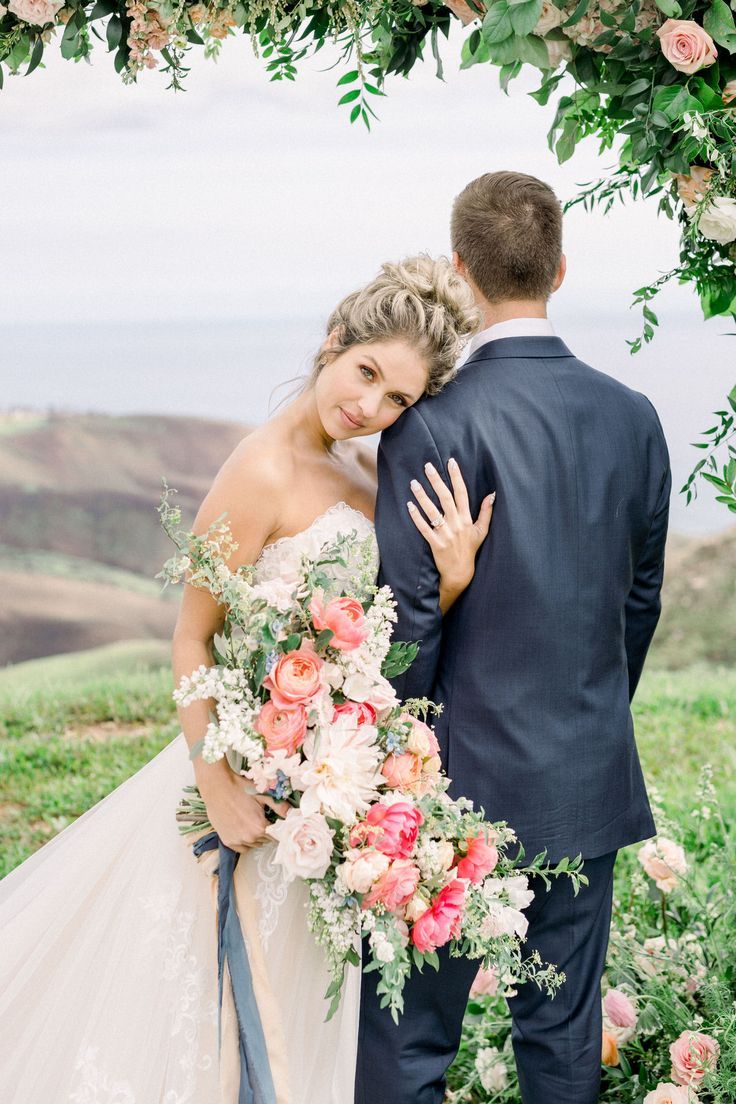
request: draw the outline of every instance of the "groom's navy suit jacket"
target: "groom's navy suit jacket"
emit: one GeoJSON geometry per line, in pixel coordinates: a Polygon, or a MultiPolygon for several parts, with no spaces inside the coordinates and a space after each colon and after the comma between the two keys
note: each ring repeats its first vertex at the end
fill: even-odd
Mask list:
{"type": "Polygon", "coordinates": [[[440,395],[422,399],[383,434],[379,449],[379,484],[376,519],[382,582],[391,585],[398,603],[397,640],[422,641],[417,661],[393,683],[401,697],[427,696],[445,705],[436,728],[453,796],[467,795],[493,820],[508,820],[530,856],[547,847],[550,860],[580,853],[591,859],[655,834],[635,743],[630,704],[658,618],[671,480],[665,440],[655,410],[646,398],[577,360],[557,336],[509,337],[480,346],[440,395]],[[422,466],[430,460],[449,484],[446,464],[450,457],[457,459],[468,487],[473,518],[485,494],[498,492],[489,536],[479,550],[473,581],[443,619],[438,604],[438,575],[429,546],[414,526],[407,509],[412,476],[429,488],[422,466]]]}

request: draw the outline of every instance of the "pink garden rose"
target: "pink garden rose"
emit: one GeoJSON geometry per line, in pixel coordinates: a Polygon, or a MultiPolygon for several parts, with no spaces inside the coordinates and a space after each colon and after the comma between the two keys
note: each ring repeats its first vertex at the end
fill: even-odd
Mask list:
{"type": "Polygon", "coordinates": [[[670,1082],[660,1084],[644,1098],[643,1104],[694,1104],[695,1098],[688,1088],[675,1085],[670,1082]]]}
{"type": "Polygon", "coordinates": [[[485,835],[481,833],[474,837],[468,837],[467,842],[467,854],[457,863],[456,872],[458,877],[467,879],[475,884],[481,882],[485,876],[491,872],[497,864],[499,856],[495,845],[487,843],[485,835]]]}
{"type": "Polygon", "coordinates": [[[307,714],[304,706],[300,704],[287,708],[280,708],[271,701],[267,701],[262,707],[255,724],[255,729],[264,738],[268,751],[285,750],[290,755],[294,754],[304,741],[307,729],[307,714]]]}
{"type": "Polygon", "coordinates": [[[498,993],[499,980],[498,973],[494,968],[486,969],[481,968],[478,972],[471,988],[470,993],[470,997],[486,996],[494,996],[498,993]]]}
{"type": "Polygon", "coordinates": [[[465,887],[462,881],[455,879],[439,892],[430,906],[417,920],[411,930],[411,940],[421,953],[431,953],[451,939],[459,937],[461,929],[465,900],[465,887]]]}
{"type": "Polygon", "coordinates": [[[673,1081],[682,1086],[697,1087],[707,1073],[715,1069],[720,1050],[718,1042],[707,1034],[686,1030],[671,1044],[669,1049],[672,1062],[671,1074],[673,1081]]]}
{"type": "Polygon", "coordinates": [[[359,703],[351,701],[346,702],[335,705],[333,715],[333,723],[338,716],[345,715],[352,716],[355,720],[356,726],[367,724],[375,725],[376,721],[376,711],[373,706],[366,702],[359,703]]]}
{"type": "Polygon", "coordinates": [[[732,79],[726,83],[723,89],[722,96],[722,101],[727,107],[736,100],[736,79],[732,79]]]}
{"type": "Polygon", "coordinates": [[[16,15],[18,19],[35,26],[42,26],[54,22],[57,13],[64,5],[64,0],[9,0],[7,10],[16,15]]]}
{"type": "Polygon", "coordinates": [[[264,687],[270,692],[273,703],[280,708],[289,708],[297,704],[306,705],[321,689],[321,669],[324,661],[318,656],[310,642],[305,639],[299,650],[282,655],[263,682],[264,687]]]}
{"type": "Polygon", "coordinates": [[[369,634],[369,630],[362,605],[357,600],[346,597],[339,597],[331,600],[325,606],[323,594],[317,590],[309,606],[313,622],[318,631],[331,630],[334,634],[329,643],[331,647],[345,651],[353,650],[365,641],[369,634]]]}
{"type": "Polygon", "coordinates": [[[350,841],[351,846],[356,846],[361,842],[374,847],[390,858],[408,858],[414,849],[419,829],[424,820],[423,814],[417,807],[407,802],[396,802],[391,805],[375,804],[370,808],[364,822],[356,827],[351,834],[350,841]]]}
{"type": "Polygon", "coordinates": [[[691,20],[680,20],[671,18],[666,20],[656,33],[660,40],[662,51],[667,61],[678,71],[688,74],[692,74],[703,68],[714,64],[717,58],[717,51],[712,38],[700,25],[691,20]]]}
{"type": "Polygon", "coordinates": [[[439,744],[433,731],[430,727],[420,720],[407,713],[401,713],[399,720],[410,724],[411,727],[406,746],[408,751],[425,759],[439,754],[439,744]]]}
{"type": "Polygon", "coordinates": [[[399,858],[393,861],[388,868],[376,881],[362,903],[362,908],[371,908],[380,903],[384,905],[389,912],[396,912],[410,901],[420,881],[420,872],[411,860],[399,858]]]}
{"type": "Polygon", "coordinates": [[[381,769],[384,777],[390,788],[404,790],[410,788],[418,782],[422,773],[422,761],[420,757],[410,752],[404,752],[399,754],[392,753],[387,756],[381,769]]]}
{"type": "Polygon", "coordinates": [[[351,892],[367,893],[378,878],[385,873],[389,866],[389,860],[387,856],[373,848],[362,851],[358,850],[351,850],[346,853],[345,862],[340,866],[339,870],[342,880],[351,892]]]}
{"type": "Polygon", "coordinates": [[[680,875],[686,874],[688,867],[684,851],[681,846],[664,837],[646,842],[639,851],[637,856],[646,874],[654,880],[656,885],[664,894],[676,888],[680,875]]]}

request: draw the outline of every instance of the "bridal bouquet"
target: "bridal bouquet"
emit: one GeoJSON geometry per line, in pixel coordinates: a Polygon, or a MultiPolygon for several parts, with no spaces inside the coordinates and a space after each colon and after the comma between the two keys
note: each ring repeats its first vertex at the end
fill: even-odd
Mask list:
{"type": "MultiPolygon", "coordinates": [[[[576,891],[585,881],[579,860],[562,860],[554,870],[543,868],[543,854],[522,868],[507,853],[517,837],[505,823],[490,824],[466,799],[450,799],[428,713],[440,711],[425,698],[399,702],[389,680],[408,668],[418,647],[390,640],[396,607],[389,587],[376,587],[373,542],[344,534],[322,547],[315,559],[304,556],[295,578],[258,581],[250,564],[231,572],[226,562],[235,547],[228,527],[220,520],[202,537],[176,530],[180,512],[168,506],[166,487],[159,510],[163,525],[181,553],[167,561],[159,577],[205,587],[226,610],[222,651],[215,649],[216,665],[183,678],[173,697],[182,705],[213,698],[216,708],[201,744],[192,751],[212,763],[222,757],[259,792],[292,806],[268,828],[285,879],[303,878],[309,886],[308,924],[326,954],[332,978],[327,994],[331,1015],[338,1006],[347,964],[359,965],[358,940],[367,934],[371,955],[365,971],[379,971],[378,992],[396,1020],[402,1008],[402,990],[412,965],[440,967],[436,949],[449,943],[453,954],[477,958],[517,981],[532,978],[552,996],[565,977],[534,955],[523,960],[520,947],[528,926],[523,910],[531,903],[528,875],[569,875],[576,891]]],[[[195,787],[189,788],[178,810],[180,830],[185,833],[209,829],[205,806],[195,787]]]]}

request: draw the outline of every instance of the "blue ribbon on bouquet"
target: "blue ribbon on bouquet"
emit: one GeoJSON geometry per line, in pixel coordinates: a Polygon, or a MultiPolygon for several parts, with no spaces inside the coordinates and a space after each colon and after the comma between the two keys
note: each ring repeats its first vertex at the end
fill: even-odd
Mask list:
{"type": "Polygon", "coordinates": [[[238,1104],[276,1104],[276,1098],[263,1029],[254,992],[252,975],[237,911],[233,881],[234,873],[240,854],[223,844],[215,831],[210,831],[193,845],[193,852],[198,858],[203,852],[219,848],[218,897],[218,988],[219,994],[218,1039],[221,1031],[224,967],[226,962],[231,980],[238,1025],[240,1056],[240,1079],[238,1104]]]}

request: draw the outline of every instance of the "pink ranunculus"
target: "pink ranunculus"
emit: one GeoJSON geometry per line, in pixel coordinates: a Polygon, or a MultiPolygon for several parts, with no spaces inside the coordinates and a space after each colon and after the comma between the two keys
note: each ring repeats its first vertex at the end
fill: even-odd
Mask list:
{"type": "Polygon", "coordinates": [[[470,991],[470,996],[494,996],[498,993],[499,980],[498,973],[494,968],[486,969],[480,968],[477,974],[470,991]]]}
{"type": "Polygon", "coordinates": [[[685,1030],[670,1046],[669,1050],[672,1063],[671,1077],[678,1085],[697,1087],[708,1072],[715,1070],[720,1050],[718,1042],[707,1034],[685,1030]]]}
{"type": "Polygon", "coordinates": [[[310,611],[313,622],[318,631],[331,630],[334,634],[329,642],[330,646],[339,650],[347,651],[354,650],[368,638],[369,630],[362,605],[357,600],[347,597],[334,598],[325,605],[323,594],[317,590],[310,604],[310,611]]]}
{"type": "Polygon", "coordinates": [[[659,837],[646,843],[639,850],[637,857],[647,875],[652,878],[659,889],[664,893],[670,892],[676,887],[680,876],[686,873],[688,868],[684,851],[681,846],[664,837],[659,837]]]}
{"type": "Polygon", "coordinates": [[[425,821],[423,815],[417,807],[407,802],[396,802],[391,805],[375,804],[371,806],[363,823],[357,826],[351,834],[350,841],[351,846],[357,846],[363,843],[374,847],[391,858],[409,858],[415,846],[420,825],[425,821]]]}
{"type": "Polygon", "coordinates": [[[287,653],[281,656],[263,682],[264,687],[269,691],[274,704],[280,708],[289,708],[296,704],[306,705],[321,689],[321,669],[324,661],[316,653],[311,642],[304,640],[298,650],[287,653]]]}
{"type": "Polygon", "coordinates": [[[366,724],[376,725],[376,711],[373,706],[366,702],[359,703],[351,701],[345,701],[345,702],[335,705],[333,713],[333,722],[338,716],[345,715],[353,717],[357,727],[366,724]]]}
{"type": "Polygon", "coordinates": [[[427,911],[420,916],[411,929],[411,940],[421,953],[430,953],[454,938],[458,938],[461,930],[465,901],[465,884],[456,878],[442,889],[437,895],[427,911]]]}
{"type": "Polygon", "coordinates": [[[268,751],[285,750],[292,756],[304,741],[307,729],[307,714],[303,705],[298,704],[288,708],[280,708],[271,701],[267,701],[262,707],[254,726],[256,730],[264,738],[268,751]]]}
{"type": "Polygon", "coordinates": [[[381,769],[382,773],[388,784],[392,789],[405,790],[410,788],[418,782],[422,773],[422,761],[420,757],[410,752],[405,752],[398,754],[389,754],[385,760],[381,769]]]}
{"type": "Polygon", "coordinates": [[[700,25],[691,20],[681,20],[669,18],[665,21],[656,33],[660,40],[662,52],[667,61],[678,71],[688,74],[692,74],[715,63],[717,59],[717,52],[713,39],[700,25]]]}
{"type": "Polygon", "coordinates": [[[629,1029],[635,1028],[637,1021],[637,1014],[633,1004],[629,997],[620,990],[613,988],[608,990],[603,999],[603,1010],[613,1027],[629,1029]]]}
{"type": "Polygon", "coordinates": [[[476,884],[482,881],[484,877],[494,869],[498,862],[499,855],[496,846],[487,843],[484,833],[480,832],[476,837],[468,837],[467,842],[467,854],[457,863],[456,872],[458,877],[467,879],[476,884]]]}
{"type": "Polygon", "coordinates": [[[411,725],[410,731],[407,742],[407,750],[419,756],[423,759],[439,754],[439,745],[436,737],[432,729],[422,721],[407,713],[402,713],[399,718],[400,721],[411,725]]]}
{"type": "Polygon", "coordinates": [[[362,908],[371,908],[378,904],[383,904],[388,911],[396,912],[409,902],[413,896],[420,880],[420,872],[414,863],[408,859],[396,859],[376,881],[362,903],[362,908]]]}
{"type": "Polygon", "coordinates": [[[687,1087],[677,1086],[670,1082],[660,1082],[644,1099],[643,1104],[695,1104],[696,1097],[691,1093],[687,1087]]]}

